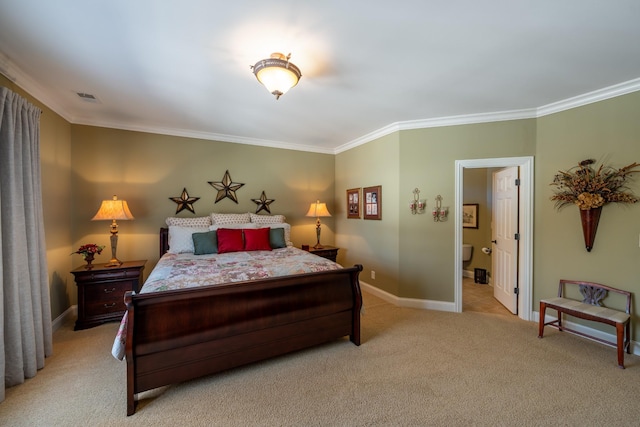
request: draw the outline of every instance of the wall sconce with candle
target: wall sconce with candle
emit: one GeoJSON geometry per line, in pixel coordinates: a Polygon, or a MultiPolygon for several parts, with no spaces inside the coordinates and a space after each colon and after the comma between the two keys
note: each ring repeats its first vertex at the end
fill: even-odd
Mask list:
{"type": "Polygon", "coordinates": [[[432,214],[434,222],[443,222],[447,220],[448,214],[448,207],[442,207],[442,196],[438,195],[435,200],[435,205],[432,210],[432,214]]]}
{"type": "Polygon", "coordinates": [[[426,199],[419,199],[420,191],[417,187],[413,191],[413,200],[409,202],[410,211],[413,215],[418,214],[422,214],[425,212],[426,204],[426,199]]]}

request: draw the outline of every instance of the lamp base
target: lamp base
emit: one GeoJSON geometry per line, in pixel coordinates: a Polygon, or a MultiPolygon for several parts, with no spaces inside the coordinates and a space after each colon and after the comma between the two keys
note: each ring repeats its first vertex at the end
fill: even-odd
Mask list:
{"type": "Polygon", "coordinates": [[[318,243],[312,247],[315,249],[324,249],[324,246],[319,243],[318,243]]]}
{"type": "Polygon", "coordinates": [[[123,264],[124,263],[116,258],[112,258],[106,265],[105,263],[105,267],[114,267],[119,266],[123,264]]]}

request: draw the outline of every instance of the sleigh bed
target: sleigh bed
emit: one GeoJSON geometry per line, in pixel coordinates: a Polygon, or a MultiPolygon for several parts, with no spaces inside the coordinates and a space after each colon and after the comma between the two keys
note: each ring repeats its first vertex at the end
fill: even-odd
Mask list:
{"type": "MultiPolygon", "coordinates": [[[[338,264],[330,270],[263,278],[253,278],[226,283],[157,291],[144,290],[158,268],[168,269],[162,258],[139,293],[127,292],[124,297],[127,310],[121,326],[123,350],[127,365],[127,415],[132,415],[136,408],[136,394],[148,390],[193,379],[320,344],[347,336],[355,345],[360,345],[360,312],[362,301],[358,278],[362,265],[342,269],[338,264]]],[[[313,257],[305,262],[332,262],[298,249],[290,247],[272,250],[275,255],[289,251],[298,256],[313,257]]],[[[160,253],[164,255],[168,248],[167,227],[160,230],[160,253]]]]}

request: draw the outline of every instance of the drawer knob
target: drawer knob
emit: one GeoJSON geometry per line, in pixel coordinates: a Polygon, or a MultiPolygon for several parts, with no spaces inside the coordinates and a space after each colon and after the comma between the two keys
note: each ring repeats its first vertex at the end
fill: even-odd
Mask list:
{"type": "Polygon", "coordinates": [[[116,290],[115,286],[114,288],[108,289],[105,288],[104,291],[106,293],[111,293],[115,291],[116,290]]]}
{"type": "Polygon", "coordinates": [[[105,309],[106,308],[110,308],[115,306],[116,305],[115,301],[114,303],[106,304],[104,304],[105,309]]]}

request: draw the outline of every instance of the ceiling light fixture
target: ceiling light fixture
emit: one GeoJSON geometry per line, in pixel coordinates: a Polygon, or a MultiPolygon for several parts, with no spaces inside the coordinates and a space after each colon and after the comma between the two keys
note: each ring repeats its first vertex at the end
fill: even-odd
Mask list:
{"type": "Polygon", "coordinates": [[[266,87],[277,99],[297,84],[301,76],[301,72],[299,68],[289,61],[291,54],[285,55],[277,52],[271,54],[270,58],[261,60],[251,67],[258,81],[266,87]]]}

